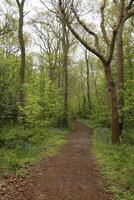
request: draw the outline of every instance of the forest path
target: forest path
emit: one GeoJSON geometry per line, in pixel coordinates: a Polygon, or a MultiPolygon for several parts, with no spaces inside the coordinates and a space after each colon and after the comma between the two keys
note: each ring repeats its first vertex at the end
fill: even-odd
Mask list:
{"type": "Polygon", "coordinates": [[[67,135],[68,142],[58,154],[53,157],[42,160],[38,165],[30,166],[28,176],[25,178],[18,178],[8,183],[9,187],[8,193],[4,194],[1,200],[111,200],[112,196],[101,189],[98,182],[99,182],[100,176],[93,156],[91,150],[91,139],[90,139],[92,131],[86,125],[76,122],[74,127],[72,131],[67,135]]]}

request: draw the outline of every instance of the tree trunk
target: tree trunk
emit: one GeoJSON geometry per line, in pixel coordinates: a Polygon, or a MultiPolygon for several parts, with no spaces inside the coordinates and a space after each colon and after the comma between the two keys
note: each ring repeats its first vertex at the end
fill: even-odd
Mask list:
{"type": "Polygon", "coordinates": [[[68,74],[67,59],[68,59],[66,55],[65,57],[64,60],[65,58],[64,63],[64,114],[65,124],[68,125],[68,74]]]}
{"type": "Polygon", "coordinates": [[[81,84],[81,88],[83,100],[83,111],[82,109],[83,113],[83,116],[82,116],[85,120],[87,116],[86,107],[86,97],[84,93],[84,88],[82,78],[82,71],[81,73],[81,78],[80,82],[81,84]]]}
{"type": "Polygon", "coordinates": [[[63,114],[64,125],[67,126],[68,126],[68,54],[69,44],[68,37],[68,33],[67,29],[66,24],[63,19],[62,21],[62,42],[63,58],[63,71],[64,83],[63,81],[64,87],[63,89],[64,93],[64,99],[63,114]]]}
{"type": "MultiPolygon", "coordinates": [[[[23,36],[23,32],[24,18],[24,11],[23,13],[24,5],[24,0],[20,3],[17,1],[18,6],[19,10],[19,27],[18,34],[20,46],[21,53],[21,57],[20,74],[20,83],[19,100],[19,104],[22,108],[23,110],[25,106],[25,91],[24,87],[25,81],[25,70],[26,66],[25,49],[25,44],[23,36]]],[[[24,121],[24,116],[19,110],[18,117],[18,121],[24,121]]]]}
{"type": "Polygon", "coordinates": [[[119,125],[118,106],[117,97],[115,86],[112,75],[111,71],[110,66],[106,66],[108,65],[104,66],[106,79],[107,81],[108,92],[109,96],[111,109],[112,123],[112,144],[116,144],[120,143],[119,125]]]}
{"type": "Polygon", "coordinates": [[[86,69],[87,77],[86,75],[87,83],[87,93],[88,107],[88,114],[90,114],[91,110],[91,104],[90,91],[90,82],[89,77],[90,79],[89,66],[88,57],[88,53],[86,49],[85,53],[86,67],[87,71],[86,69]]]}
{"type": "Polygon", "coordinates": [[[123,46],[123,29],[124,23],[122,22],[118,30],[117,38],[116,42],[117,56],[117,64],[118,78],[117,76],[118,80],[118,82],[117,80],[119,94],[118,99],[118,106],[120,113],[119,128],[120,136],[122,133],[124,121],[123,106],[124,108],[124,63],[123,46]]]}
{"type": "Polygon", "coordinates": [[[91,73],[92,77],[95,90],[95,93],[98,104],[100,107],[101,103],[99,97],[98,89],[97,88],[97,84],[94,73],[94,68],[91,62],[90,61],[91,69],[91,73]]]}
{"type": "Polygon", "coordinates": [[[83,118],[86,119],[87,118],[86,107],[86,99],[83,93],[83,118]]]}

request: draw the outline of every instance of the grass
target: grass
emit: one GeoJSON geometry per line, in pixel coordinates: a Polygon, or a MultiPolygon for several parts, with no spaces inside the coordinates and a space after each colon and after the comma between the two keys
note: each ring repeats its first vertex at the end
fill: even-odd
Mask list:
{"type": "MultiPolygon", "coordinates": [[[[103,176],[105,177],[109,186],[106,190],[113,192],[116,200],[133,200],[134,198],[134,144],[134,129],[129,129],[125,131],[124,131],[121,143],[121,145],[111,145],[110,133],[111,133],[109,129],[104,127],[102,127],[99,125],[94,125],[91,121],[91,125],[94,129],[93,140],[93,151],[95,154],[103,176]]],[[[90,122],[86,122],[87,125],[90,122]]]]}
{"type": "Polygon", "coordinates": [[[66,142],[64,137],[65,133],[65,131],[54,129],[36,127],[32,128],[26,128],[19,126],[6,126],[1,130],[0,135],[0,175],[6,175],[13,171],[14,171],[18,174],[19,174],[23,173],[26,168],[27,164],[32,162],[36,162],[45,156],[50,156],[56,153],[63,145],[66,142]]]}

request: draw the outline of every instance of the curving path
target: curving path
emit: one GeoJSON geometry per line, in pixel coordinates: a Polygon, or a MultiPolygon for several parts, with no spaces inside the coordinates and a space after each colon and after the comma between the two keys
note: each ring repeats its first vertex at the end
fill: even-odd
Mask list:
{"type": "Polygon", "coordinates": [[[58,154],[50,158],[46,158],[37,165],[29,167],[29,172],[27,178],[19,178],[15,179],[14,177],[9,181],[8,179],[8,191],[0,199],[5,200],[112,200],[112,195],[107,193],[103,191],[99,185],[99,181],[101,178],[91,151],[91,141],[90,137],[92,132],[87,126],[80,123],[81,122],[76,122],[74,128],[67,136],[68,143],[64,147],[58,154]]]}

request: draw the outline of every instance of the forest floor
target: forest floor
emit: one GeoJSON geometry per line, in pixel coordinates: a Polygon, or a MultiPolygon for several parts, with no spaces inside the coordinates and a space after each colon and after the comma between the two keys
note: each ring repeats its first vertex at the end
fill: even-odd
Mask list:
{"type": "Polygon", "coordinates": [[[94,157],[92,153],[91,144],[91,139],[92,130],[85,125],[80,123],[81,122],[76,122],[71,132],[66,136],[67,142],[63,148],[55,156],[42,159],[40,163],[32,165],[29,165],[27,174],[23,177],[17,177],[14,175],[0,180],[0,187],[2,188],[0,192],[0,200],[112,200],[113,196],[109,193],[105,192],[100,185],[101,178],[100,173],[98,168],[94,157]]]}

